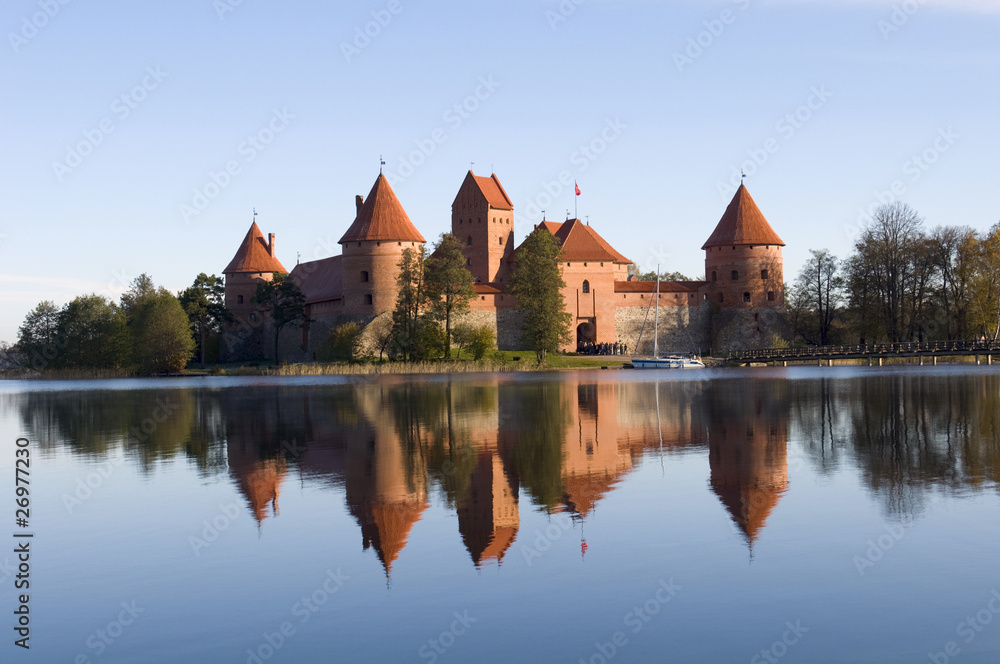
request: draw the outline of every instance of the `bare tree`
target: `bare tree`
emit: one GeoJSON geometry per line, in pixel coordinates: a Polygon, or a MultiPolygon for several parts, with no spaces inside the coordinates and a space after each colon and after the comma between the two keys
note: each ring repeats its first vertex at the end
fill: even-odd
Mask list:
{"type": "Polygon", "coordinates": [[[843,300],[843,291],[844,281],[840,273],[840,260],[824,248],[823,250],[810,250],[811,257],[802,268],[795,283],[795,293],[793,297],[793,309],[800,313],[799,327],[796,331],[809,343],[821,345],[830,345],[833,323],[843,300]]]}

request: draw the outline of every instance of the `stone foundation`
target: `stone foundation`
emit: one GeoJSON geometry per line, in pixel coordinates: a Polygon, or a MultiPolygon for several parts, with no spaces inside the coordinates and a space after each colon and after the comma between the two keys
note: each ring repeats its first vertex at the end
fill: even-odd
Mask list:
{"type": "MultiPolygon", "coordinates": [[[[660,307],[658,329],[659,334],[658,345],[660,354],[677,353],[709,353],[712,346],[711,331],[711,305],[703,301],[699,306],[694,307],[682,306],[660,307]]],[[[616,335],[617,341],[627,344],[629,355],[653,355],[654,320],[654,312],[650,310],[640,346],[639,339],[647,309],[640,307],[622,307],[615,311],[616,335]]]]}

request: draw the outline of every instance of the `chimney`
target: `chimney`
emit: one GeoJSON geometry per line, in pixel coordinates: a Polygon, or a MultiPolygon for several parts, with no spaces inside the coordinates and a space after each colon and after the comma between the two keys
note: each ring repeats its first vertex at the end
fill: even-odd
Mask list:
{"type": "Polygon", "coordinates": [[[271,233],[269,235],[268,252],[271,257],[274,257],[275,243],[275,234],[271,233]]]}
{"type": "Polygon", "coordinates": [[[356,201],[357,215],[359,216],[361,212],[364,202],[363,196],[359,195],[356,197],[356,201]]]}

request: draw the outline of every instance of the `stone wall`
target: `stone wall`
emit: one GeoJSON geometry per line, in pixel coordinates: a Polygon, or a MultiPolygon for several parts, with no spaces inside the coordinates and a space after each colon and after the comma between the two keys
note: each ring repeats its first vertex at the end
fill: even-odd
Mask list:
{"type": "Polygon", "coordinates": [[[771,308],[755,308],[745,309],[720,309],[712,316],[711,329],[712,345],[716,352],[727,352],[731,350],[748,350],[778,347],[782,342],[791,338],[791,330],[784,311],[771,308]]]}
{"type": "MultiPolygon", "coordinates": [[[[711,305],[703,301],[697,306],[660,307],[658,328],[659,334],[658,346],[661,354],[674,352],[683,353],[708,353],[711,348],[711,305]]],[[[629,355],[652,355],[653,349],[654,314],[651,310],[642,337],[642,345],[637,347],[647,309],[640,307],[620,307],[615,311],[616,333],[617,341],[627,344],[629,355]]]]}

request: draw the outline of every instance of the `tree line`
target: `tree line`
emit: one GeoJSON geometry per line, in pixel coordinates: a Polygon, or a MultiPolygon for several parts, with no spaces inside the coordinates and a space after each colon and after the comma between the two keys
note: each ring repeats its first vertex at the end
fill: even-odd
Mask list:
{"type": "Polygon", "coordinates": [[[788,316],[798,342],[813,345],[831,345],[986,338],[1000,339],[1000,223],[983,233],[966,226],[939,226],[928,230],[922,217],[906,203],[896,202],[881,206],[860,233],[850,256],[842,260],[825,250],[813,250],[798,275],[788,299],[788,316]]]}
{"type": "Polygon", "coordinates": [[[191,286],[176,295],[162,287],[157,287],[146,273],[136,278],[118,301],[96,294],[78,296],[61,308],[50,301],[42,301],[28,314],[18,331],[18,340],[9,353],[18,366],[35,370],[58,369],[108,370],[144,374],[170,373],[182,370],[195,355],[205,362],[207,349],[214,343],[217,349],[219,330],[232,319],[224,305],[224,284],[220,277],[199,274],[191,286]]]}

